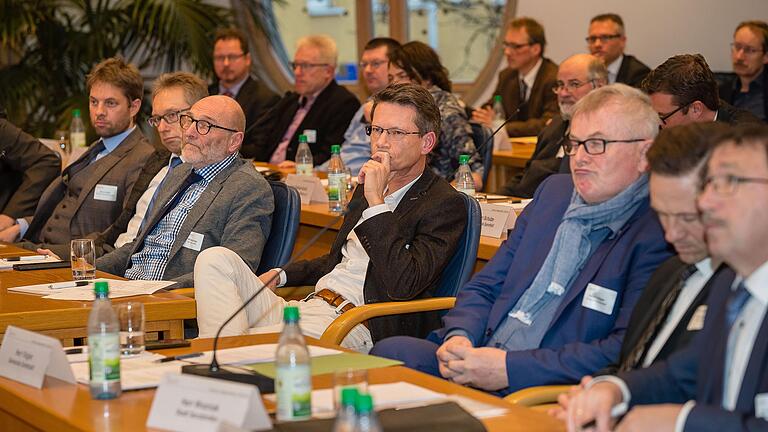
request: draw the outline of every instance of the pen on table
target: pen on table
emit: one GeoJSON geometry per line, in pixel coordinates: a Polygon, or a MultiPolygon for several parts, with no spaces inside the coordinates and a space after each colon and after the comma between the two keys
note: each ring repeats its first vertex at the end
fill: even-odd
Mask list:
{"type": "Polygon", "coordinates": [[[182,355],[165,357],[158,360],[156,360],[156,362],[161,363],[169,362],[177,360],[181,360],[198,357],[203,355],[203,353],[201,352],[196,352],[194,353],[184,354],[182,355]]]}
{"type": "Polygon", "coordinates": [[[10,262],[25,261],[40,260],[45,259],[48,257],[45,255],[29,255],[25,256],[16,256],[3,258],[3,260],[10,262]]]}
{"type": "Polygon", "coordinates": [[[48,290],[49,289],[61,289],[65,288],[85,286],[88,285],[89,281],[69,281],[71,282],[66,282],[54,283],[47,285],[48,290]]]}

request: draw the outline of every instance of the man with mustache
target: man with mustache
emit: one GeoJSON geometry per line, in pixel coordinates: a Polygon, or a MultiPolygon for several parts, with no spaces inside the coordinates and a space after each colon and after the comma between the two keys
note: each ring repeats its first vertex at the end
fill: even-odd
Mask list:
{"type": "Polygon", "coordinates": [[[736,28],[731,45],[731,56],[735,78],[720,85],[720,97],[734,106],[751,112],[762,121],[768,121],[768,73],[764,70],[768,60],[768,24],[764,21],[753,20],[740,23],[736,28]]]}

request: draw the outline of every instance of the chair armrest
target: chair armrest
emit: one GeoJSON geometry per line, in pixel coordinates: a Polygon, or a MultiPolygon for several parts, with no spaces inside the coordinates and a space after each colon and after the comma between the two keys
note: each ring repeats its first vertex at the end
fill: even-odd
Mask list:
{"type": "Polygon", "coordinates": [[[176,294],[178,294],[194,299],[195,297],[195,293],[194,288],[178,288],[180,289],[175,289],[170,292],[172,292],[176,294]]]}
{"type": "Polygon", "coordinates": [[[545,386],[540,386],[532,387],[520,390],[509,395],[503,398],[508,402],[514,404],[528,407],[532,407],[537,405],[557,403],[558,396],[562,393],[568,392],[572,386],[570,385],[547,385],[545,386]]]}
{"type": "Polygon", "coordinates": [[[338,346],[353,327],[369,319],[382,316],[408,313],[423,312],[449,309],[453,307],[455,303],[455,297],[441,297],[439,298],[433,298],[399,302],[386,302],[362,305],[354,308],[337,317],[329,326],[322,335],[320,340],[334,344],[338,346]]]}

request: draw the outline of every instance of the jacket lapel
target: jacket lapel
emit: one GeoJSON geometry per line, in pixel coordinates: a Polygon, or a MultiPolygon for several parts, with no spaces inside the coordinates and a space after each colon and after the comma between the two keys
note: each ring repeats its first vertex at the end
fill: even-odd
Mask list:
{"type": "Polygon", "coordinates": [[[754,408],[754,397],[762,383],[768,354],[768,321],[764,317],[750,356],[739,393],[736,406],[736,412],[753,412],[754,408]]]}

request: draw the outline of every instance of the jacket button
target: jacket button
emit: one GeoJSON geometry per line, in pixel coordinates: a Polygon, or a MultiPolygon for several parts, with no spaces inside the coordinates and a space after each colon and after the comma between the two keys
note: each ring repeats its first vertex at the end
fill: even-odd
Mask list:
{"type": "Polygon", "coordinates": [[[486,336],[488,337],[492,336],[493,332],[492,329],[488,328],[486,331],[486,336]]]}

